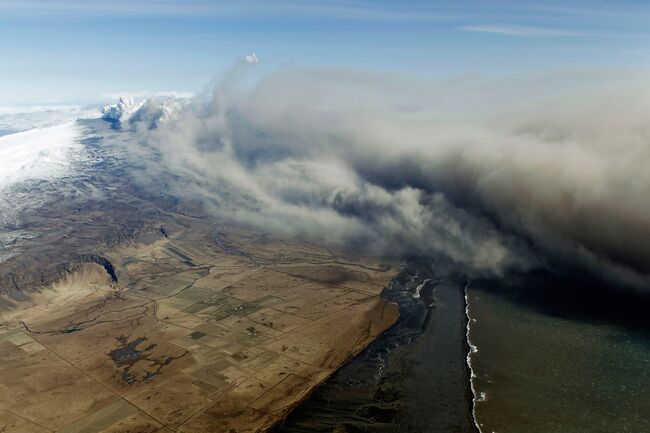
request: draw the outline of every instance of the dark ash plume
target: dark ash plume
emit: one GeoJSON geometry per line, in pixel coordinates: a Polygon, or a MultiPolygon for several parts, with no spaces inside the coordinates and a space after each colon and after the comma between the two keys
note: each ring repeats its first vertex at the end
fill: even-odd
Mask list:
{"type": "MultiPolygon", "coordinates": [[[[267,230],[336,243],[349,243],[388,255],[422,254],[443,257],[465,268],[470,275],[499,275],[508,270],[522,271],[541,266],[578,266],[625,285],[648,289],[650,268],[650,147],[650,94],[628,76],[607,86],[596,80],[580,87],[581,76],[538,76],[511,82],[463,79],[441,83],[419,82],[403,77],[337,70],[288,70],[275,73],[252,85],[242,78],[251,64],[241,63],[234,69],[209,97],[181,105],[161,123],[142,114],[144,126],[133,123],[137,140],[163,155],[145,167],[151,178],[160,170],[176,174],[175,191],[201,200],[215,214],[263,227],[267,230]],[[538,89],[527,95],[522,89],[538,89]],[[551,90],[548,79],[558,84],[551,90]]],[[[149,113],[159,112],[149,103],[149,113]]]]}

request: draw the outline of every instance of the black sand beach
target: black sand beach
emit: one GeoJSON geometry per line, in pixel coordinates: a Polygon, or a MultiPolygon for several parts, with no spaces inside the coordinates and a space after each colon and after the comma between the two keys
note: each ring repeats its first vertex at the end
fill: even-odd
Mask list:
{"type": "Polygon", "coordinates": [[[464,293],[464,282],[461,278],[436,275],[426,260],[410,260],[407,268],[384,292],[385,297],[399,304],[401,317],[398,322],[355,359],[342,368],[297,409],[290,416],[278,430],[283,433],[302,432],[428,432],[453,433],[476,432],[472,417],[472,396],[466,362],[467,348],[465,328],[466,323],[464,293]],[[421,287],[419,298],[414,296],[417,288],[427,279],[431,280],[421,287]]]}

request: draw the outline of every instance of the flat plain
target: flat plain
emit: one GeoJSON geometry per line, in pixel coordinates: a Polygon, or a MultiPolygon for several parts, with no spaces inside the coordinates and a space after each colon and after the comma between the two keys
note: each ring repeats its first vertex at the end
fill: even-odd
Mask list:
{"type": "Polygon", "coordinates": [[[396,264],[348,254],[307,243],[282,241],[263,233],[231,225],[207,226],[178,220],[145,241],[130,241],[102,253],[114,267],[116,282],[99,263],[84,263],[55,284],[44,286],[20,300],[5,299],[0,314],[0,393],[7,398],[0,399],[0,432],[119,433],[174,432],[261,432],[277,424],[321,382],[396,321],[399,308],[378,296],[400,270],[396,264]]]}

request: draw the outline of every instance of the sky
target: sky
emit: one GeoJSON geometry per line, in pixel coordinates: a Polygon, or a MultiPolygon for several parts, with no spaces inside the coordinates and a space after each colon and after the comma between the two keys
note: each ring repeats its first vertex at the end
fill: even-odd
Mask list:
{"type": "Polygon", "coordinates": [[[105,1],[83,0],[0,0],[0,106],[42,103],[70,103],[111,99],[119,93],[145,94],[151,92],[198,92],[236,60],[252,52],[260,57],[259,73],[290,67],[324,66],[409,74],[428,77],[525,73],[540,71],[581,69],[602,70],[614,69],[645,70],[650,64],[650,2],[637,0],[607,1],[588,0],[540,1],[341,1],[291,1],[123,0],[105,1]]]}

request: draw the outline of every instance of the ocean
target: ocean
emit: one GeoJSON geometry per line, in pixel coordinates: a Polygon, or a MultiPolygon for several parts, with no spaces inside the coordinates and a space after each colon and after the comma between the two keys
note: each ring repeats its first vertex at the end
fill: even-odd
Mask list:
{"type": "MultiPolygon", "coordinates": [[[[650,329],[645,322],[649,311],[642,308],[623,308],[621,317],[589,311],[584,314],[567,314],[569,307],[560,305],[564,300],[554,295],[530,297],[513,296],[492,286],[484,287],[480,284],[471,284],[467,290],[470,324],[469,339],[478,350],[470,356],[474,373],[473,384],[477,395],[475,413],[482,432],[511,433],[606,433],[635,433],[650,432],[650,329]],[[639,320],[623,316],[638,314],[647,316],[639,320]],[[558,308],[550,308],[557,302],[558,308]]],[[[586,309],[605,311],[622,307],[599,298],[602,294],[581,291],[586,309]]],[[[568,301],[572,309],[580,309],[579,302],[568,301]]],[[[611,296],[626,297],[623,293],[611,296]]]]}

